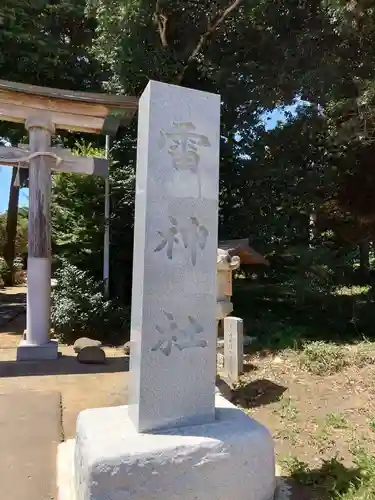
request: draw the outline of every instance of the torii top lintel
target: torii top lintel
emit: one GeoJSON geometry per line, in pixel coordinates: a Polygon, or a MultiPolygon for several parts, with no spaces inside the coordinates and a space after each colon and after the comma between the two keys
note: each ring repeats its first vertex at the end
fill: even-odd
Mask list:
{"type": "Polygon", "coordinates": [[[138,98],[129,96],[98,93],[80,92],[30,85],[0,80],[0,120],[15,122],[23,122],[32,114],[48,114],[57,129],[94,133],[102,133],[110,135],[116,134],[118,127],[129,123],[136,112],[138,107],[138,98]]]}

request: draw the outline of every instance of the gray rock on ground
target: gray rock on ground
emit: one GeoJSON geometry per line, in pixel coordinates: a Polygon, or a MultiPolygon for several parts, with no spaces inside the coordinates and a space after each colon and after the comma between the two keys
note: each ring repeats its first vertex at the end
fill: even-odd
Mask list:
{"type": "Polygon", "coordinates": [[[94,347],[99,347],[103,344],[100,341],[91,339],[86,337],[81,337],[74,342],[73,348],[76,353],[79,353],[83,348],[91,346],[94,347]]]}
{"type": "Polygon", "coordinates": [[[124,346],[124,351],[125,355],[130,355],[130,343],[131,345],[130,341],[129,341],[125,343],[124,346]]]}
{"type": "Polygon", "coordinates": [[[104,350],[99,346],[85,346],[78,352],[77,359],[80,363],[89,364],[106,364],[106,356],[104,350]]]}

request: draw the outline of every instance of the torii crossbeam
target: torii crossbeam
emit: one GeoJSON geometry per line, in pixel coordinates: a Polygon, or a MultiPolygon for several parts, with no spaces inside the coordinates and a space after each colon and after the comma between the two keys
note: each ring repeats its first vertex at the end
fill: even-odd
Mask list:
{"type": "Polygon", "coordinates": [[[119,127],[129,122],[137,109],[138,100],[134,97],[68,91],[34,86],[0,80],[0,120],[15,122],[23,122],[29,133],[29,146],[21,146],[17,148],[0,147],[0,165],[29,168],[29,208],[27,321],[26,334],[17,351],[17,360],[46,359],[58,358],[57,343],[49,340],[50,324],[51,271],[51,232],[50,221],[51,171],[72,172],[105,177],[108,175],[108,162],[104,159],[73,156],[69,150],[51,147],[51,137],[57,129],[114,135],[119,127]]]}

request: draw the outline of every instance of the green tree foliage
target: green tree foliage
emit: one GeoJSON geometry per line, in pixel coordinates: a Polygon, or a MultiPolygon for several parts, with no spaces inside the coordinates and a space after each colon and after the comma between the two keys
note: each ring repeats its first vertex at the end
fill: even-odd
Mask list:
{"type": "MultiPolygon", "coordinates": [[[[90,50],[96,27],[96,22],[94,18],[88,18],[85,14],[85,0],[2,0],[0,7],[0,78],[7,80],[37,85],[76,90],[100,89],[102,78],[102,70],[99,64],[90,54],[90,50]]],[[[7,123],[2,123],[0,129],[0,137],[5,137],[15,145],[26,136],[24,126],[7,123]]]]}
{"type": "MultiPolygon", "coordinates": [[[[24,207],[19,208],[18,217],[17,230],[15,252],[15,256],[18,257],[25,255],[27,252],[27,241],[28,209],[24,207]]],[[[3,255],[3,246],[6,240],[6,231],[7,213],[5,212],[0,215],[0,255],[3,255]]]]}
{"type": "MultiPolygon", "coordinates": [[[[107,89],[118,92],[140,95],[150,78],[218,93],[222,95],[221,192],[220,231],[223,236],[258,236],[258,241],[266,234],[262,247],[275,239],[271,233],[278,222],[278,234],[282,232],[286,220],[297,213],[299,200],[294,201],[292,209],[288,203],[295,195],[279,200],[286,192],[282,177],[287,174],[291,183],[301,176],[305,166],[302,161],[309,161],[312,171],[312,160],[306,160],[307,150],[296,152],[301,162],[293,168],[285,157],[285,165],[281,166],[275,158],[272,166],[268,164],[262,169],[258,164],[256,178],[252,177],[258,157],[264,166],[266,141],[277,142],[258,124],[263,112],[276,106],[292,103],[297,95],[308,95],[322,102],[338,70],[345,79],[346,71],[333,65],[334,57],[328,49],[338,37],[323,8],[304,2],[278,1],[278,8],[270,1],[256,2],[228,0],[215,2],[197,1],[157,1],[100,0],[91,2],[89,12],[98,23],[93,51],[100,62],[108,65],[110,78],[103,84],[107,89]],[[312,45],[317,38],[327,53],[326,69],[335,68],[336,72],[328,71],[329,79],[322,79],[321,55],[313,50],[312,45]],[[285,216],[268,226],[273,215],[272,210],[278,200],[285,210],[277,210],[285,216]],[[272,192],[268,180],[272,176],[274,180],[272,192]]],[[[112,290],[124,297],[129,297],[131,264],[134,184],[135,130],[134,125],[118,137],[112,150],[112,157],[117,162],[112,170],[111,266],[112,290]],[[117,271],[122,268],[122,277],[117,271]]],[[[299,216],[306,234],[308,212],[299,216]]],[[[298,139],[292,140],[287,131],[279,134],[296,145],[298,139]]],[[[73,217],[78,218],[80,210],[78,203],[73,217]]],[[[303,204],[313,203],[306,196],[303,204]]],[[[291,128],[298,131],[298,125],[294,124],[291,128]]]]}
{"type": "Polygon", "coordinates": [[[96,63],[89,57],[89,49],[95,28],[95,20],[86,18],[84,14],[85,4],[84,0],[60,0],[56,1],[48,0],[3,0],[0,7],[0,45],[4,48],[0,53],[0,73],[4,79],[54,87],[80,90],[93,87],[98,67],[96,63]]]}
{"type": "MultiPolygon", "coordinates": [[[[14,79],[70,88],[93,88],[98,85],[108,91],[140,96],[149,78],[217,93],[222,95],[219,232],[222,238],[249,237],[257,249],[270,255],[277,270],[279,261],[290,275],[292,259],[295,276],[312,281],[317,276],[331,286],[331,274],[325,272],[354,262],[353,247],[374,240],[375,216],[372,206],[374,184],[371,166],[373,155],[373,118],[375,55],[374,8],[369,0],[325,0],[314,2],[287,0],[216,0],[90,0],[87,6],[88,18],[84,17],[84,2],[44,2],[37,7],[38,15],[31,16],[27,4],[18,0],[25,8],[23,14],[12,1],[6,2],[7,30],[0,35],[0,43],[13,43],[15,52],[21,54],[24,47],[30,59],[14,68],[14,79]],[[286,121],[270,131],[263,124],[264,113],[277,107],[282,109],[291,104],[298,105],[294,112],[286,114],[286,121]],[[43,56],[39,76],[28,77],[32,60],[43,56]],[[40,49],[29,54],[24,38],[30,36],[40,49]],[[26,34],[17,28],[17,22],[31,24],[26,34]],[[10,35],[12,18],[16,34],[10,35]],[[54,68],[65,68],[61,75],[54,68]],[[42,43],[54,39],[47,46],[42,43]]],[[[101,276],[104,211],[104,187],[99,179],[60,175],[54,177],[54,209],[53,220],[55,249],[83,269],[90,269],[97,278],[101,276]]],[[[136,127],[135,121],[112,142],[111,192],[111,291],[126,301],[129,297],[131,275],[136,127]]],[[[64,136],[62,143],[71,145],[78,137],[72,136],[70,144],[64,136]]],[[[3,61],[4,68],[11,64],[4,54],[3,61]]]]}
{"type": "MultiPolygon", "coordinates": [[[[77,174],[54,174],[53,179],[52,220],[52,235],[54,250],[57,254],[68,259],[73,264],[80,264],[84,269],[89,269],[96,279],[102,278],[104,214],[104,182],[101,178],[77,174]]],[[[72,152],[82,156],[90,156],[103,157],[104,151],[89,144],[77,142],[72,152]]]]}
{"type": "MultiPolygon", "coordinates": [[[[71,89],[76,90],[99,89],[101,85],[99,76],[101,72],[99,64],[90,55],[90,48],[96,25],[95,19],[85,17],[85,0],[49,0],[3,0],[0,6],[0,74],[2,79],[32,84],[71,89]]],[[[9,266],[15,253],[14,237],[16,233],[18,197],[18,188],[12,187],[10,193],[9,218],[7,229],[5,256],[9,266]]],[[[23,125],[2,122],[0,126],[0,137],[4,137],[14,145],[26,139],[23,125]]],[[[12,284],[12,279],[10,274],[8,284],[12,284]]]]}

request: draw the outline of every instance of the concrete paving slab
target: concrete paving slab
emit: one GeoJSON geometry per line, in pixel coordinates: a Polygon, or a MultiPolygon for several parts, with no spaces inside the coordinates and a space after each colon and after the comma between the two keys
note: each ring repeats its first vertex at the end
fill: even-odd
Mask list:
{"type": "Polygon", "coordinates": [[[61,416],[61,396],[59,392],[25,391],[17,391],[10,393],[0,393],[0,472],[1,498],[12,500],[56,500],[56,459],[57,447],[61,440],[62,435],[61,416]]]}

